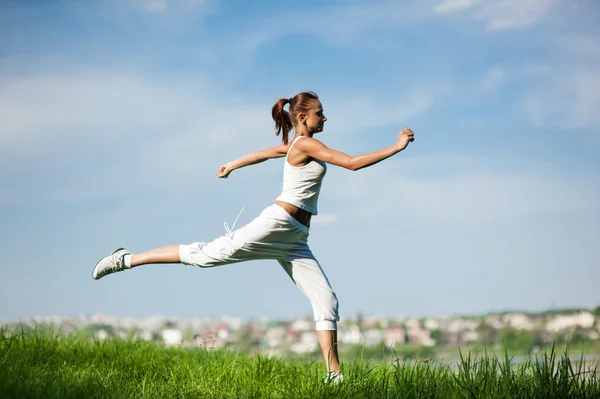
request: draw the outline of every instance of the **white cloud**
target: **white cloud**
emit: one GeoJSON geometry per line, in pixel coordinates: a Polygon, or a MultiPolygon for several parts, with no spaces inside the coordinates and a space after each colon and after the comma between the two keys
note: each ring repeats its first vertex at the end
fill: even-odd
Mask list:
{"type": "Polygon", "coordinates": [[[170,7],[176,6],[177,7],[183,7],[188,9],[193,8],[207,4],[209,0],[135,0],[138,7],[139,7],[145,11],[153,13],[156,12],[161,12],[166,10],[170,7]]]}
{"type": "Polygon", "coordinates": [[[573,54],[578,57],[584,57],[596,61],[600,60],[600,42],[596,36],[592,36],[572,34],[567,34],[563,35],[560,35],[557,40],[557,44],[560,46],[561,50],[570,54],[573,54]]]}
{"type": "Polygon", "coordinates": [[[463,11],[473,7],[475,5],[481,1],[479,0],[444,0],[435,6],[434,9],[435,12],[441,14],[446,14],[450,13],[463,11]]]}
{"type": "Polygon", "coordinates": [[[377,47],[387,40],[397,47],[397,39],[392,39],[391,35],[379,35],[375,41],[368,35],[374,31],[389,30],[408,30],[417,26],[428,16],[428,11],[424,5],[419,2],[409,2],[385,1],[372,4],[346,4],[326,5],[322,7],[307,8],[302,14],[302,23],[298,23],[298,12],[284,12],[266,16],[261,19],[256,18],[256,23],[252,28],[255,35],[259,35],[264,38],[264,42],[271,41],[290,35],[306,35],[315,36],[318,40],[331,45],[360,47],[363,49],[377,47]],[[318,26],[318,29],[306,29],[312,26],[318,26]]]}
{"type": "MultiPolygon", "coordinates": [[[[122,140],[127,137],[166,138],[172,143],[182,140],[204,146],[221,146],[239,142],[240,138],[254,135],[272,138],[265,131],[273,128],[270,113],[271,101],[259,104],[256,98],[230,90],[216,82],[210,74],[199,71],[155,77],[129,71],[109,70],[64,65],[59,68],[61,72],[41,74],[22,74],[6,73],[0,76],[0,120],[4,121],[0,134],[1,149],[8,150],[16,146],[43,147],[50,142],[68,142],[73,136],[80,137],[122,140]]],[[[401,96],[364,92],[340,92],[322,95],[328,119],[329,133],[356,131],[368,126],[378,126],[400,122],[427,111],[434,103],[434,92],[406,87],[401,96]]],[[[48,63],[43,59],[27,59],[27,63],[48,63]]],[[[277,94],[272,96],[273,103],[278,98],[277,94]]]]}
{"type": "MultiPolygon", "coordinates": [[[[16,154],[27,153],[34,157],[44,153],[69,162],[75,152],[89,158],[84,170],[71,170],[58,181],[46,182],[45,199],[63,202],[112,197],[116,194],[103,189],[101,182],[110,182],[123,187],[119,195],[141,195],[155,190],[154,180],[161,180],[164,189],[186,192],[191,190],[189,182],[212,178],[220,164],[249,152],[276,145],[280,139],[275,137],[270,113],[271,101],[262,102],[243,94],[216,88],[200,75],[177,75],[159,78],[117,71],[102,71],[78,68],[61,73],[38,75],[5,75],[0,77],[0,120],[4,121],[0,134],[0,149],[5,167],[27,168],[16,154]]],[[[390,100],[364,92],[354,101],[345,93],[337,94],[343,100],[327,99],[325,105],[330,119],[329,134],[351,134],[364,127],[399,123],[428,109],[433,101],[429,93],[418,91],[390,100]]],[[[30,183],[14,181],[17,195],[11,197],[14,202],[29,195],[30,183]]],[[[333,218],[324,216],[321,222],[334,223],[333,218]]],[[[28,168],[41,167],[30,163],[28,168]]]]}
{"type": "Polygon", "coordinates": [[[594,140],[600,137],[600,115],[597,111],[600,107],[600,46],[595,36],[576,34],[552,34],[544,37],[544,43],[548,48],[552,48],[552,53],[533,64],[526,65],[520,68],[515,68],[514,73],[520,81],[521,94],[518,103],[526,119],[535,126],[573,130],[595,134],[594,140]]]}
{"type": "Polygon", "coordinates": [[[383,98],[366,93],[355,94],[349,93],[324,103],[324,108],[328,121],[328,134],[334,135],[352,132],[359,132],[367,128],[374,128],[391,124],[398,124],[398,129],[402,128],[408,119],[424,113],[432,107],[435,101],[433,92],[422,90],[411,90],[407,88],[400,96],[383,98]],[[355,98],[350,101],[346,98],[355,98]]]}
{"type": "Polygon", "coordinates": [[[585,131],[600,134],[600,95],[600,68],[586,67],[563,67],[546,70],[538,79],[537,83],[525,90],[521,100],[521,107],[529,121],[536,126],[558,126],[565,129],[585,131]]]}
{"type": "Polygon", "coordinates": [[[553,4],[555,0],[504,0],[490,1],[468,0],[443,0],[434,7],[434,12],[441,15],[458,14],[466,14],[466,17],[485,23],[488,30],[497,31],[527,27],[536,23],[550,8],[553,4]]]}
{"type": "Polygon", "coordinates": [[[11,197],[13,202],[29,197],[35,186],[44,187],[44,200],[63,202],[110,198],[156,191],[156,181],[161,181],[161,195],[168,195],[168,191],[188,192],[195,186],[189,183],[212,178],[221,163],[246,152],[277,144],[275,137],[267,133],[271,126],[269,109],[241,96],[224,95],[197,76],[174,76],[162,80],[126,73],[112,72],[99,73],[95,70],[78,70],[54,75],[20,76],[3,76],[0,82],[0,118],[4,121],[0,133],[0,150],[3,167],[12,169],[15,175],[5,182],[16,194],[11,197]],[[31,159],[50,158],[53,165],[77,165],[76,169],[61,171],[62,175],[46,174],[42,161],[27,163],[20,154],[25,154],[31,159]],[[121,187],[119,194],[103,188],[108,183],[121,187]],[[40,182],[31,181],[32,175],[39,179],[40,173],[45,175],[40,182]]]}
{"type": "Polygon", "coordinates": [[[152,12],[156,12],[165,10],[167,6],[167,0],[143,0],[140,2],[142,7],[147,11],[152,12]]]}
{"type": "MultiPolygon", "coordinates": [[[[166,137],[175,142],[179,139],[191,140],[190,144],[200,142],[204,145],[218,145],[225,140],[234,142],[244,133],[241,128],[246,120],[250,126],[258,124],[252,122],[268,120],[269,115],[251,101],[240,96],[221,94],[201,75],[176,75],[162,79],[153,79],[137,74],[91,70],[77,70],[61,74],[26,76],[3,76],[0,80],[3,89],[0,93],[0,117],[3,121],[3,128],[0,133],[0,142],[5,150],[12,145],[43,146],[49,142],[59,140],[66,142],[74,136],[99,137],[108,140],[139,136],[152,139],[166,137]]],[[[258,126],[249,131],[257,131],[258,126]]]]}
{"type": "Polygon", "coordinates": [[[480,88],[483,90],[494,90],[498,89],[505,80],[507,75],[505,68],[498,66],[494,66],[486,71],[484,78],[480,84],[480,88]]]}
{"type": "Polygon", "coordinates": [[[406,29],[419,22],[420,16],[420,10],[417,4],[412,4],[405,2],[389,2],[370,5],[351,5],[343,8],[337,7],[332,8],[326,12],[319,12],[312,15],[306,24],[293,24],[305,32],[305,26],[320,26],[321,28],[314,33],[335,44],[349,44],[354,45],[363,38],[366,33],[374,29],[406,29]]]}
{"type": "Polygon", "coordinates": [[[185,0],[185,2],[186,6],[190,7],[194,7],[198,6],[205,5],[210,1],[208,0],[185,0]]]}
{"type": "Polygon", "coordinates": [[[572,77],[571,83],[569,89],[572,93],[573,101],[567,123],[567,126],[572,129],[595,129],[596,133],[600,134],[600,69],[588,69],[581,71],[572,77]]]}
{"type": "Polygon", "coordinates": [[[437,161],[433,158],[422,159],[416,157],[402,162],[402,168],[391,162],[379,165],[373,170],[367,170],[348,175],[340,175],[338,180],[329,182],[328,195],[335,201],[344,199],[349,211],[364,219],[383,217],[391,223],[403,220],[416,220],[425,223],[454,226],[480,224],[498,220],[526,220],[531,217],[565,213],[600,216],[600,193],[589,181],[558,178],[524,172],[484,172],[483,161],[472,161],[461,170],[455,168],[456,164],[465,164],[462,160],[453,161],[443,158],[437,161]],[[454,170],[453,174],[431,178],[411,177],[410,169],[414,162],[420,169],[429,162],[431,168],[445,170],[448,166],[454,170]]]}

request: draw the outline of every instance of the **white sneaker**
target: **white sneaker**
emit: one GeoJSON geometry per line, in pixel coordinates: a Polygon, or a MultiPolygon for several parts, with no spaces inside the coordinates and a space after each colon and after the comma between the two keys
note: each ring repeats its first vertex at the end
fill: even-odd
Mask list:
{"type": "Polygon", "coordinates": [[[97,263],[93,271],[92,277],[95,279],[99,279],[109,274],[122,271],[127,268],[124,263],[123,258],[124,255],[128,255],[131,253],[123,248],[119,248],[110,255],[103,258],[97,263]]]}
{"type": "Polygon", "coordinates": [[[332,372],[327,372],[327,374],[324,382],[327,383],[338,384],[344,381],[343,376],[343,375],[341,371],[330,371],[332,372]]]}

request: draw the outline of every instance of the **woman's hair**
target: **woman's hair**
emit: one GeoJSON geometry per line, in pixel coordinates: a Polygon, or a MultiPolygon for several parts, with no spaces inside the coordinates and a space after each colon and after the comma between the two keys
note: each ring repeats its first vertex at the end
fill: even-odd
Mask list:
{"type": "Polygon", "coordinates": [[[289,132],[295,125],[298,113],[304,113],[308,112],[318,98],[317,94],[313,92],[302,92],[297,94],[293,97],[288,99],[284,98],[280,98],[275,104],[272,109],[272,116],[275,123],[276,135],[282,134],[282,142],[287,145],[289,132]],[[284,106],[289,102],[289,111],[285,111],[284,106]]]}

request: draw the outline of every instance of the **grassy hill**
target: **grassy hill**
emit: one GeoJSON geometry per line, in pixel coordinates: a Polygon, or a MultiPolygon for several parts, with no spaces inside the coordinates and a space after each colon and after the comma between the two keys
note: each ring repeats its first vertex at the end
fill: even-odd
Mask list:
{"type": "Polygon", "coordinates": [[[100,342],[65,337],[54,333],[37,331],[12,336],[0,335],[0,398],[273,398],[518,398],[600,398],[600,375],[597,365],[574,364],[566,356],[558,356],[551,350],[540,360],[530,360],[514,365],[505,358],[474,358],[467,354],[457,363],[443,363],[432,360],[411,362],[397,361],[375,364],[363,360],[351,361],[344,364],[344,381],[338,384],[324,383],[324,370],[321,362],[242,355],[230,352],[180,348],[165,348],[155,343],[113,339],[100,342]]]}

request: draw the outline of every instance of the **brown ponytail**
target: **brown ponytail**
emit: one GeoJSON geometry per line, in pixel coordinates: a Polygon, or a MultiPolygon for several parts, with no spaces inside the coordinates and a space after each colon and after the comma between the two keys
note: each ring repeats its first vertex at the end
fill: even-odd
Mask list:
{"type": "Polygon", "coordinates": [[[318,96],[313,92],[302,92],[289,99],[281,98],[276,102],[272,109],[272,117],[275,122],[276,135],[282,134],[282,142],[287,145],[290,129],[291,131],[296,122],[296,117],[298,113],[307,113],[316,99],[318,102],[318,96]],[[289,103],[290,105],[289,112],[284,110],[284,106],[289,103]]]}
{"type": "Polygon", "coordinates": [[[272,109],[272,117],[275,122],[276,135],[282,134],[282,142],[287,145],[289,132],[293,127],[292,121],[288,112],[284,110],[284,106],[288,103],[291,103],[291,99],[280,98],[275,104],[272,109]]]}

